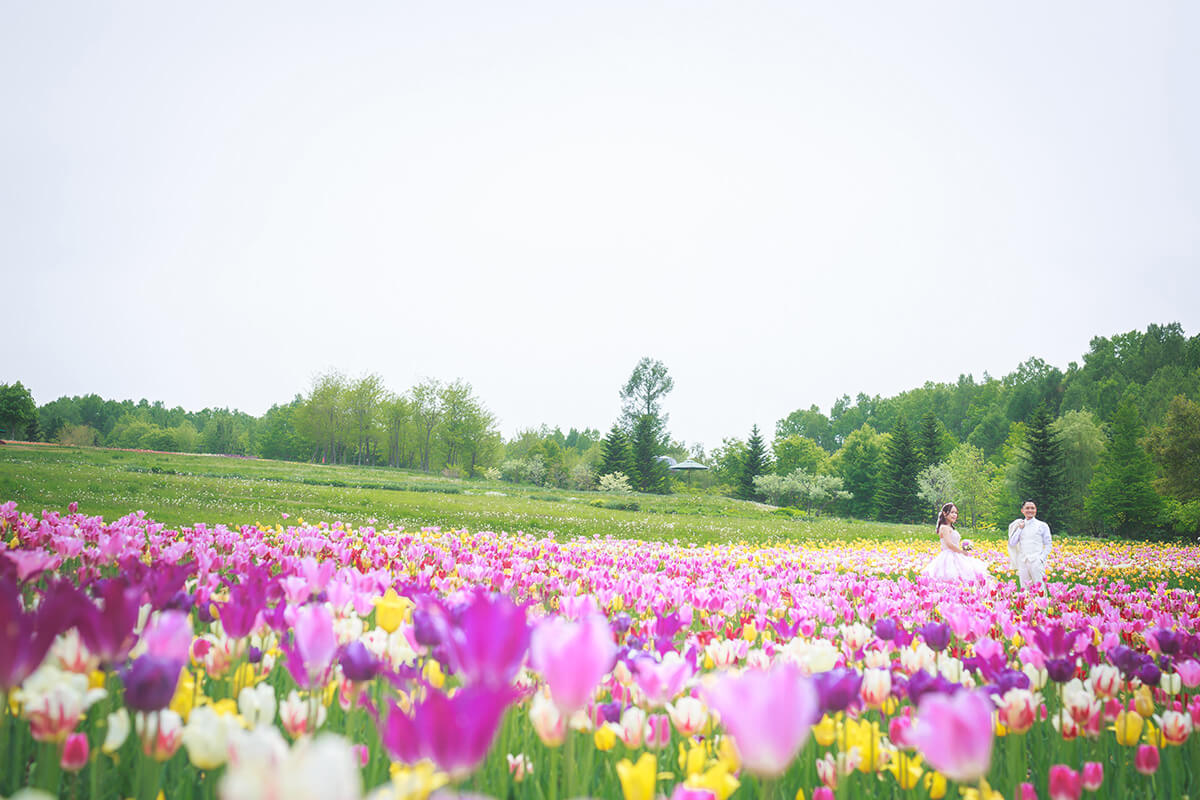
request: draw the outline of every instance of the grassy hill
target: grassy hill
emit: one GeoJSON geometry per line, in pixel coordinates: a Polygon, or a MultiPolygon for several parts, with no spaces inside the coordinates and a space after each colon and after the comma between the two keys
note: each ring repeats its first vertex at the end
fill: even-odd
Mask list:
{"type": "Polygon", "coordinates": [[[74,500],[82,512],[111,519],[139,510],[172,527],[195,523],[276,524],[286,512],[291,520],[330,521],[412,527],[435,526],[500,531],[553,532],[561,536],[612,536],[700,543],[737,541],[760,542],[819,539],[898,538],[933,533],[923,527],[827,518],[811,520],[794,518],[769,506],[698,493],[663,496],[631,494],[621,495],[540,488],[480,480],[462,480],[387,468],[319,465],[202,455],[135,452],[109,449],[7,444],[0,447],[0,503],[15,499],[22,510],[39,514],[43,508],[64,510],[74,500]]]}

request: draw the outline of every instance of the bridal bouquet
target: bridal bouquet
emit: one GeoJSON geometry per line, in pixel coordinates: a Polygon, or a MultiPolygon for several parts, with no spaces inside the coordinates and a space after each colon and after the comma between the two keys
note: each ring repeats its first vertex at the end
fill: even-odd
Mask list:
{"type": "Polygon", "coordinates": [[[975,546],[972,540],[965,539],[961,541],[961,546],[964,551],[969,552],[973,550],[975,546]]]}

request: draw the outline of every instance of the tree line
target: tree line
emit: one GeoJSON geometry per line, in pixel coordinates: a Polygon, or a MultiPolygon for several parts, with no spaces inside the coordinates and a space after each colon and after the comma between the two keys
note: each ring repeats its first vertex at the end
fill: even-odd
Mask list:
{"type": "Polygon", "coordinates": [[[972,527],[1002,524],[1024,498],[1034,498],[1053,527],[1083,533],[1165,530],[1191,534],[1200,528],[1200,336],[1186,337],[1178,322],[1091,340],[1089,351],[1064,371],[1033,357],[1003,377],[962,375],[953,383],[930,383],[892,397],[842,395],[825,415],[817,406],[796,410],[777,422],[770,442],[754,427],[747,438],[728,437],[710,452],[671,438],[663,402],[675,384],[662,362],[642,358],[621,390],[622,413],[603,437],[594,429],[531,428],[504,440],[495,418],[467,382],[426,379],[396,394],[375,374],[352,378],[335,371],[316,376],[307,391],[257,417],[227,408],[191,412],[157,403],[106,400],[96,395],[60,398],[37,408],[22,383],[0,385],[0,438],[187,452],[223,453],[312,462],[396,467],[565,488],[664,492],[683,485],[763,501],[804,513],[911,522],[929,521],[936,506],[953,498],[972,527]],[[664,456],[677,460],[693,458],[713,468],[683,480],[669,471],[664,456]]]}

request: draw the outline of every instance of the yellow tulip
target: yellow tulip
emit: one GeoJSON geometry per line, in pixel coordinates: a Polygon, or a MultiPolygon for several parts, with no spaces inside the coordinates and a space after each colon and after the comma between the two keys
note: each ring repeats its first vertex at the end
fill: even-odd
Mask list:
{"type": "Polygon", "coordinates": [[[892,759],[886,768],[896,779],[901,789],[908,791],[914,788],[924,773],[920,757],[915,755],[899,754],[898,757],[892,759]]]}
{"type": "Polygon", "coordinates": [[[605,753],[614,747],[617,740],[615,731],[607,724],[597,728],[594,734],[594,743],[596,748],[605,753]]]}
{"type": "Polygon", "coordinates": [[[685,777],[703,772],[707,758],[707,753],[704,745],[694,740],[690,742],[690,747],[681,742],[679,744],[678,764],[685,777]]]}
{"type": "Polygon", "coordinates": [[[106,673],[98,670],[94,670],[89,675],[89,689],[101,689],[105,687],[106,679],[106,673]]]}
{"type": "Polygon", "coordinates": [[[724,764],[728,772],[732,774],[738,772],[741,766],[740,755],[734,742],[729,736],[724,736],[720,739],[717,752],[719,761],[724,764]]]}
{"type": "Polygon", "coordinates": [[[715,796],[717,800],[726,800],[739,787],[740,782],[730,771],[725,762],[720,761],[702,773],[686,778],[685,785],[691,788],[702,788],[711,791],[715,796]]]}
{"type": "Polygon", "coordinates": [[[409,621],[414,603],[410,598],[400,596],[390,587],[384,595],[374,601],[376,609],[376,625],[386,632],[391,633],[398,629],[401,623],[409,621]]]}
{"type": "Polygon", "coordinates": [[[657,778],[657,765],[655,755],[648,753],[644,753],[635,764],[624,758],[616,764],[616,768],[625,800],[654,800],[657,778]]]}
{"type": "Polygon", "coordinates": [[[749,642],[754,642],[758,635],[757,629],[753,622],[748,622],[744,624],[742,631],[742,638],[749,642]]]}
{"type": "Polygon", "coordinates": [[[833,719],[826,714],[822,716],[821,720],[817,724],[812,726],[812,731],[815,739],[820,746],[825,747],[832,746],[836,739],[837,729],[836,725],[833,719]]]}
{"type": "Polygon", "coordinates": [[[794,800],[806,800],[804,791],[802,787],[799,787],[794,797],[794,800]]]}
{"type": "Polygon", "coordinates": [[[1154,715],[1155,707],[1150,687],[1142,685],[1135,694],[1135,707],[1137,712],[1144,718],[1148,718],[1154,715]]]}
{"type": "Polygon", "coordinates": [[[923,782],[926,790],[931,800],[940,800],[946,795],[947,789],[947,782],[945,776],[939,772],[931,771],[924,776],[923,782]]]}
{"type": "Polygon", "coordinates": [[[432,686],[439,689],[445,684],[445,677],[440,665],[437,661],[431,659],[427,661],[422,673],[425,680],[432,686]]]}
{"type": "Polygon", "coordinates": [[[169,709],[176,712],[186,722],[197,699],[196,684],[195,678],[189,670],[183,669],[179,680],[177,684],[175,693],[169,705],[169,709]]]}
{"type": "Polygon", "coordinates": [[[430,761],[422,761],[411,767],[400,763],[393,763],[390,768],[390,775],[395,793],[394,797],[404,800],[426,800],[431,793],[444,786],[449,782],[448,776],[438,771],[430,761]]]}
{"type": "Polygon", "coordinates": [[[1113,729],[1118,743],[1124,746],[1132,746],[1138,744],[1144,725],[1144,719],[1135,711],[1122,710],[1118,715],[1114,723],[1113,729]]]}

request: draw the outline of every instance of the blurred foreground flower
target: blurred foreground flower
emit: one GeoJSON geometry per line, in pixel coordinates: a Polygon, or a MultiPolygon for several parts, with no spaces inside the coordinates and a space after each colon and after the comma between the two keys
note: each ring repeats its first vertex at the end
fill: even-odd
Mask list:
{"type": "Polygon", "coordinates": [[[601,679],[612,667],[617,652],[609,624],[602,615],[589,615],[576,624],[558,617],[542,622],[532,633],[530,652],[532,667],[542,675],[550,689],[553,701],[567,717],[587,705],[601,679]]]}
{"type": "Polygon", "coordinates": [[[724,674],[706,693],[708,704],[720,714],[723,726],[735,741],[743,763],[747,770],[756,774],[771,777],[781,775],[796,756],[806,740],[817,717],[817,697],[811,680],[792,664],[782,663],[766,671],[754,670],[737,675],[724,674]]]}
{"type": "Polygon", "coordinates": [[[977,780],[989,771],[994,733],[992,715],[993,704],[982,692],[964,691],[951,696],[931,693],[922,698],[911,737],[930,765],[952,780],[966,782],[977,780]]]}
{"type": "Polygon", "coordinates": [[[429,691],[425,699],[414,706],[412,717],[407,716],[393,700],[389,712],[381,724],[380,736],[385,747],[394,759],[413,765],[426,758],[454,778],[462,778],[474,770],[487,754],[504,711],[520,694],[513,688],[494,690],[478,687],[467,687],[457,691],[452,698],[436,690],[429,691]]]}

